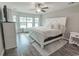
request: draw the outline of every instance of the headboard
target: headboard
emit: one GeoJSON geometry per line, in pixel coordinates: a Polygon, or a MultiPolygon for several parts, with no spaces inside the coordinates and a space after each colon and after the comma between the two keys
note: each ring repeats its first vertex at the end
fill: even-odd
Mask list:
{"type": "Polygon", "coordinates": [[[50,24],[51,25],[53,23],[58,23],[65,26],[66,24],[66,17],[58,17],[56,18],[48,18],[46,19],[46,23],[43,25],[49,25],[50,24]]]}

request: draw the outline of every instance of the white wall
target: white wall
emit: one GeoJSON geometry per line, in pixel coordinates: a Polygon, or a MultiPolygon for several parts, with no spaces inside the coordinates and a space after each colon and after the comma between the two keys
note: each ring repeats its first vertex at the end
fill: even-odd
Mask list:
{"type": "Polygon", "coordinates": [[[46,18],[61,17],[63,17],[63,16],[67,17],[67,22],[66,26],[67,28],[67,32],[73,31],[78,32],[79,32],[79,4],[77,5],[75,5],[71,7],[65,8],[60,10],[54,11],[52,13],[52,11],[47,14],[43,15],[43,26],[46,20],[46,18]]]}

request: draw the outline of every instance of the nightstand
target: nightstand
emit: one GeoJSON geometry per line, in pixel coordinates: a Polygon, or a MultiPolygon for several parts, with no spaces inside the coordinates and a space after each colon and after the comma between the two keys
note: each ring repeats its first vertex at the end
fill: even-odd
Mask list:
{"type": "Polygon", "coordinates": [[[70,44],[77,44],[75,45],[79,46],[79,33],[77,32],[70,32],[70,36],[69,41],[70,44]]]}

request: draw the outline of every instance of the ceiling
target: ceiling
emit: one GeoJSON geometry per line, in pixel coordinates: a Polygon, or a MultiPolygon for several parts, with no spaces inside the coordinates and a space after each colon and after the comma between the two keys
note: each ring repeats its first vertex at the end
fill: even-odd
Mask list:
{"type": "MultiPolygon", "coordinates": [[[[30,10],[34,8],[34,6],[33,2],[0,2],[0,4],[1,6],[6,5],[7,5],[7,7],[17,11],[28,13],[36,14],[35,10],[30,10]]],[[[77,2],[73,4],[68,4],[71,2],[45,2],[43,3],[50,8],[47,10],[46,11],[47,14],[48,12],[57,10],[71,6],[76,5],[74,4],[79,4],[78,2],[77,2]]]]}

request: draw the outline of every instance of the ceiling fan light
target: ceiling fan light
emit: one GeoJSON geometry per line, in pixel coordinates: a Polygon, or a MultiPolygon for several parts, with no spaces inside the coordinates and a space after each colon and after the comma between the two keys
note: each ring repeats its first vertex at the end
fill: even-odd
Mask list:
{"type": "Polygon", "coordinates": [[[38,12],[41,12],[41,9],[39,8],[38,7],[36,11],[38,12]]]}

